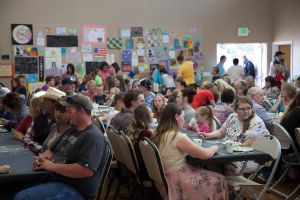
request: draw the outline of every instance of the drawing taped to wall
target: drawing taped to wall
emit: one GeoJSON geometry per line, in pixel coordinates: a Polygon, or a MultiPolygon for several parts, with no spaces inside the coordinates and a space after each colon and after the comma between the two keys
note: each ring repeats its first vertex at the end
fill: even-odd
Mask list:
{"type": "Polygon", "coordinates": [[[106,26],[90,25],[82,25],[82,44],[100,45],[106,45],[106,26]]]}
{"type": "Polygon", "coordinates": [[[15,57],[15,74],[37,74],[38,72],[38,62],[36,57],[15,57]]]}
{"type": "Polygon", "coordinates": [[[72,35],[66,36],[48,35],[47,36],[47,47],[78,47],[78,36],[72,35]]]}
{"type": "Polygon", "coordinates": [[[20,45],[18,44],[25,45],[33,45],[33,32],[32,25],[30,24],[11,24],[12,38],[12,45],[20,45]]]}

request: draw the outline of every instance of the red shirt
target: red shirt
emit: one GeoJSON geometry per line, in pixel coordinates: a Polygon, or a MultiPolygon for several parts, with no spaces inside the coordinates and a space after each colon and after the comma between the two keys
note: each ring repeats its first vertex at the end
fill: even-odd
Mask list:
{"type": "Polygon", "coordinates": [[[274,80],[275,79],[277,87],[281,90],[281,84],[280,80],[282,80],[282,78],[285,82],[285,79],[283,75],[284,74],[279,73],[275,76],[274,80]]]}
{"type": "Polygon", "coordinates": [[[192,103],[193,104],[189,105],[195,109],[204,105],[208,103],[210,99],[211,100],[214,100],[214,97],[212,92],[208,90],[205,89],[200,91],[195,95],[194,94],[194,98],[192,103]]]}
{"type": "Polygon", "coordinates": [[[16,130],[24,134],[28,131],[27,130],[30,126],[32,122],[32,117],[29,115],[27,115],[21,122],[17,127],[16,130]]]}

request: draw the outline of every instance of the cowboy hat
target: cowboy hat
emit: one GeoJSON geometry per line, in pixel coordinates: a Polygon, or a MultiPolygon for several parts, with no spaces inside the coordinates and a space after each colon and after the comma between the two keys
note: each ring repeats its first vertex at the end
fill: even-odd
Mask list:
{"type": "Polygon", "coordinates": [[[275,57],[279,55],[281,55],[286,54],[281,52],[282,51],[277,51],[274,56],[275,57]]]}
{"type": "Polygon", "coordinates": [[[49,87],[49,88],[45,94],[40,97],[45,97],[56,101],[56,100],[65,96],[67,95],[63,92],[55,88],[51,87],[49,87]]]}

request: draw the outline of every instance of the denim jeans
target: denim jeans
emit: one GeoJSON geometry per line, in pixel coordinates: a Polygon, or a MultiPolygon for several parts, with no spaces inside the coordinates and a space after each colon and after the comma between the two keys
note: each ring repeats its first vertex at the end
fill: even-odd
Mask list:
{"type": "Polygon", "coordinates": [[[15,195],[14,200],[36,200],[40,199],[51,200],[63,200],[83,200],[84,198],[73,188],[63,183],[59,182],[48,182],[43,184],[39,185],[23,190],[19,192],[15,195]]]}

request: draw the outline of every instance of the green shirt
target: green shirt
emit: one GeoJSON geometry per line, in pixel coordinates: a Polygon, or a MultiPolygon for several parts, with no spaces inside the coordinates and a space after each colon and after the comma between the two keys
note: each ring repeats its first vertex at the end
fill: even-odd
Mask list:
{"type": "Polygon", "coordinates": [[[94,80],[96,83],[96,85],[102,85],[103,83],[102,82],[102,78],[101,77],[97,75],[96,77],[95,75],[95,80],[94,80]]]}
{"type": "Polygon", "coordinates": [[[213,76],[212,79],[212,83],[213,83],[218,79],[220,79],[220,76],[213,76]]]}

